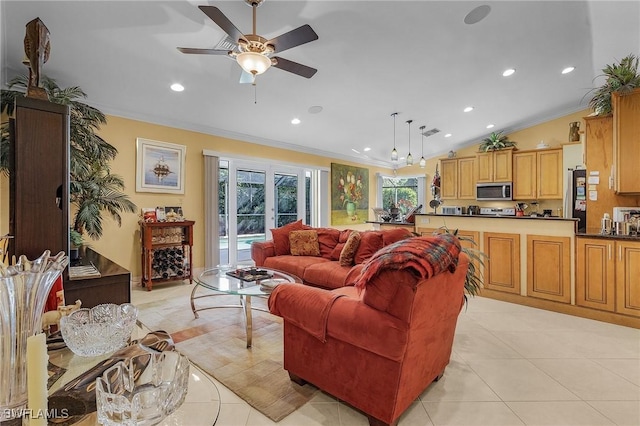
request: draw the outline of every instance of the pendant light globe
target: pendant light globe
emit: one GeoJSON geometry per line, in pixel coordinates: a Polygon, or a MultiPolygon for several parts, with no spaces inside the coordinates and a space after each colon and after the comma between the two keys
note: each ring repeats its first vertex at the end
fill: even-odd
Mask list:
{"type": "Polygon", "coordinates": [[[420,160],[419,163],[420,168],[425,168],[426,166],[426,161],[424,157],[424,130],[426,126],[422,125],[420,128],[421,138],[421,151],[422,155],[420,160]]]}
{"type": "Polygon", "coordinates": [[[413,120],[407,120],[406,123],[408,124],[409,130],[409,152],[406,158],[406,164],[409,166],[413,165],[413,158],[411,152],[411,124],[413,120]]]}
{"type": "Polygon", "coordinates": [[[394,124],[393,129],[393,149],[391,153],[391,159],[394,163],[398,161],[398,152],[396,148],[396,117],[399,113],[397,112],[390,114],[392,115],[394,124]]]}

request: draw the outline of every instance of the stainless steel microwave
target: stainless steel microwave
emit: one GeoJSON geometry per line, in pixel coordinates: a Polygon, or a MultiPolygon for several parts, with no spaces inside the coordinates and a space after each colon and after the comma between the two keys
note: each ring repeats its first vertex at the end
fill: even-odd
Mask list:
{"type": "Polygon", "coordinates": [[[496,200],[512,200],[512,182],[503,182],[499,183],[481,183],[476,185],[476,200],[485,200],[489,201],[496,200]]]}

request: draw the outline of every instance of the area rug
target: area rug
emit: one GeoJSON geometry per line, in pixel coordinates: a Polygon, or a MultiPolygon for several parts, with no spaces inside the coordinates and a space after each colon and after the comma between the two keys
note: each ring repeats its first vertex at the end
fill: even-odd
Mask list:
{"type": "MultiPolygon", "coordinates": [[[[308,384],[301,386],[291,381],[283,365],[282,319],[265,312],[253,310],[253,340],[251,349],[246,348],[245,328],[243,310],[239,308],[218,308],[199,312],[199,319],[194,319],[187,296],[168,300],[156,301],[138,305],[140,322],[152,330],[164,330],[170,333],[178,350],[184,354],[195,364],[263,414],[275,422],[279,421],[309,401],[319,389],[308,384]]],[[[196,300],[196,307],[237,304],[239,297],[223,295],[196,300]]],[[[254,306],[266,308],[266,300],[253,297],[252,302],[254,306]]]]}

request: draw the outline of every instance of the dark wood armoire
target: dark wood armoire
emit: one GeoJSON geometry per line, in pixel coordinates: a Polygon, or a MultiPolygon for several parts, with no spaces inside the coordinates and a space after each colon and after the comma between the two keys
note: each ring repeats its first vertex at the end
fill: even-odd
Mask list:
{"type": "Polygon", "coordinates": [[[38,258],[46,249],[53,254],[63,251],[68,254],[69,242],[69,138],[70,132],[69,107],[38,99],[18,97],[15,103],[15,112],[10,127],[11,147],[9,152],[10,166],[10,234],[14,236],[9,245],[9,255],[25,255],[30,259],[38,258]]]}

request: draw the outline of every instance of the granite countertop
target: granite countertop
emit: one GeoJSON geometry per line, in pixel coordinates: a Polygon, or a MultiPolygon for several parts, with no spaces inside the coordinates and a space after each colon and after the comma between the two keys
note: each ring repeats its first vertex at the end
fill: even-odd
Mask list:
{"type": "Polygon", "coordinates": [[[432,216],[455,217],[480,218],[489,218],[493,219],[497,218],[506,219],[529,220],[549,220],[572,221],[579,221],[575,218],[567,218],[555,216],[545,217],[541,215],[539,216],[523,216],[501,215],[454,215],[444,214],[424,213],[423,215],[432,216]]]}
{"type": "Polygon", "coordinates": [[[606,234],[602,234],[600,228],[590,228],[583,232],[576,232],[576,237],[597,238],[619,240],[625,240],[640,241],[640,235],[624,235],[606,234]]]}

